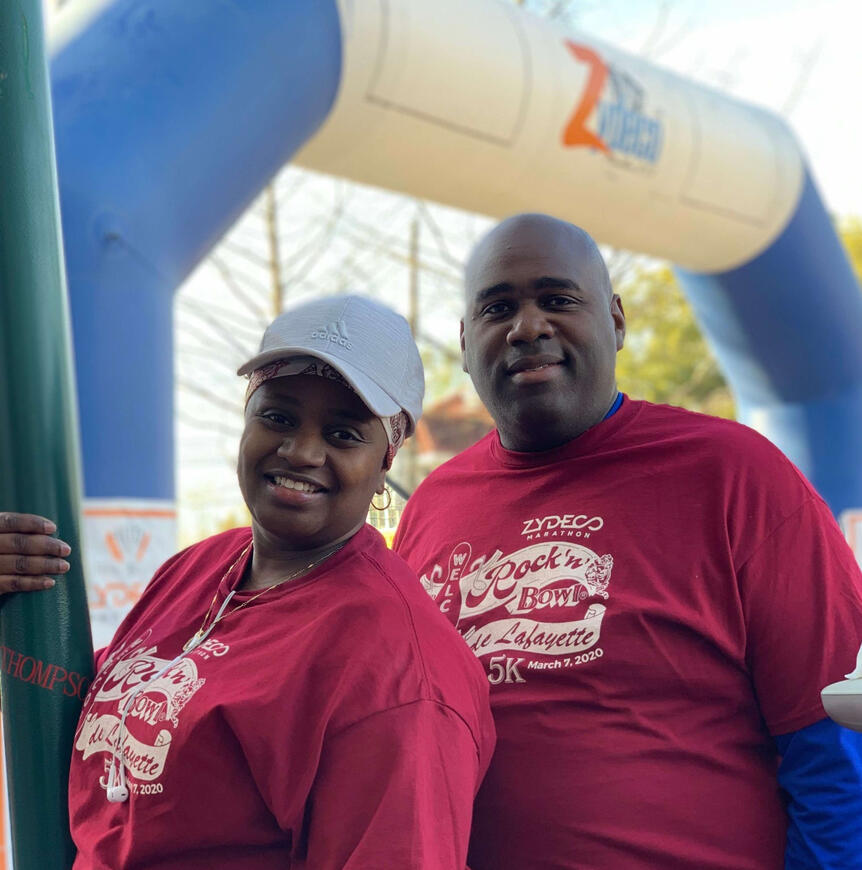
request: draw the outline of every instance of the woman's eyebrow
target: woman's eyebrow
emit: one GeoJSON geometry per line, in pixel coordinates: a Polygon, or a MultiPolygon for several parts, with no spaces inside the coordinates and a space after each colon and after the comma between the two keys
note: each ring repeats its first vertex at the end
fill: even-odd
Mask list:
{"type": "Polygon", "coordinates": [[[301,402],[293,396],[279,393],[275,391],[265,391],[265,385],[254,394],[258,397],[258,405],[264,404],[275,405],[289,405],[296,408],[301,407],[301,402]]]}
{"type": "Polygon", "coordinates": [[[339,419],[345,419],[359,424],[372,422],[376,419],[376,415],[369,409],[363,412],[345,409],[334,408],[329,412],[339,419]]]}

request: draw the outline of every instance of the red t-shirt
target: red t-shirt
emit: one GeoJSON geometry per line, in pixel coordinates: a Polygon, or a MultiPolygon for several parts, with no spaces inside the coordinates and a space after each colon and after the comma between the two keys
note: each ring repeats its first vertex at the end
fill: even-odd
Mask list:
{"type": "MultiPolygon", "coordinates": [[[[219,623],[208,640],[133,700],[122,740],[131,795],[127,803],[109,803],[103,786],[123,707],[134,688],[177,655],[200,625],[218,587],[220,603],[242,574],[244,561],[226,578],[222,577],[250,540],[250,529],[240,529],[215,536],[175,556],[161,568],[104,653],[77,730],[70,775],[70,811],[73,836],[79,851],[75,870],[211,870],[217,866],[237,870],[428,868],[461,870],[465,863],[472,801],[493,749],[493,731],[482,670],[399,557],[387,550],[380,536],[367,525],[340,551],[303,578],[272,589],[219,623]]],[[[238,592],[228,610],[256,593],[238,592]]]]}
{"type": "Polygon", "coordinates": [[[410,499],[394,543],[482,662],[488,674],[499,742],[476,805],[469,861],[474,870],[669,870],[776,870],[783,867],[786,818],[776,778],[777,760],[771,736],[794,731],[825,717],[818,692],[852,666],[862,635],[862,593],[858,568],[828,509],[789,461],[765,439],[740,424],[627,399],[617,413],[559,449],[535,454],[507,452],[494,432],[431,475],[410,499]]]}

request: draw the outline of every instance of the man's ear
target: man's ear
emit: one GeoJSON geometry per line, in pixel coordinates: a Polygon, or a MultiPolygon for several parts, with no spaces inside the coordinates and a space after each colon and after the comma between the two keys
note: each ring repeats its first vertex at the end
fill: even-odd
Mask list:
{"type": "Polygon", "coordinates": [[[611,299],[610,308],[611,315],[614,323],[616,338],[616,351],[623,349],[626,330],[626,322],[624,310],[621,298],[618,294],[613,294],[611,299]]]}
{"type": "Polygon", "coordinates": [[[460,345],[461,351],[462,369],[464,372],[469,374],[466,358],[466,352],[464,328],[463,318],[460,322],[460,345]]]}

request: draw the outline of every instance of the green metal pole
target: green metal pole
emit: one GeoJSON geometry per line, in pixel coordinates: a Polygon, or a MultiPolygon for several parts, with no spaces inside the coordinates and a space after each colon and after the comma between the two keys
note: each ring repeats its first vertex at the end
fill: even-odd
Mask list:
{"type": "Polygon", "coordinates": [[[68,827],[67,781],[74,733],[82,701],[92,675],[92,645],[81,564],[79,443],[53,141],[48,71],[45,48],[41,0],[0,0],[0,509],[41,514],[55,520],[59,535],[73,547],[71,571],[50,590],[4,596],[0,601],[0,686],[15,870],[61,870],[72,866],[75,854],[68,827]]]}

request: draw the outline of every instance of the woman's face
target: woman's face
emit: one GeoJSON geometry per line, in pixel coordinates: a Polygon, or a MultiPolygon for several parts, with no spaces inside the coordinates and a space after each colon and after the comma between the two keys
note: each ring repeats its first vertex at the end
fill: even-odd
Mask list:
{"type": "Polygon", "coordinates": [[[256,545],[260,537],[285,550],[306,550],[326,546],[352,531],[364,521],[373,494],[383,488],[385,472],[383,466],[388,444],[382,423],[351,390],[332,380],[309,374],[275,378],[262,384],[251,397],[245,412],[245,427],[239,446],[238,477],[243,496],[253,518],[256,545]]]}

